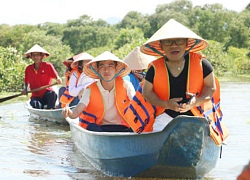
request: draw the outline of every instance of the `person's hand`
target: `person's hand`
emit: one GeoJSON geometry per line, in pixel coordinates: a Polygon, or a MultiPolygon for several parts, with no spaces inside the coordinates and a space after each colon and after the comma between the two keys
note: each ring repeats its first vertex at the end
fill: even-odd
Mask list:
{"type": "Polygon", "coordinates": [[[66,106],[66,107],[62,109],[62,116],[65,118],[69,117],[72,113],[72,112],[70,108],[66,106]]]}
{"type": "Polygon", "coordinates": [[[62,82],[61,78],[59,76],[56,81],[58,83],[56,84],[61,84],[62,82]]]}
{"type": "Polygon", "coordinates": [[[21,91],[22,96],[23,95],[27,95],[28,93],[27,89],[25,89],[21,91]]]}
{"type": "Polygon", "coordinates": [[[196,101],[196,94],[188,93],[189,92],[185,93],[190,96],[189,100],[185,103],[181,103],[180,106],[181,106],[180,109],[180,113],[183,113],[188,111],[193,108],[196,101]]]}
{"type": "Polygon", "coordinates": [[[170,109],[174,111],[179,112],[181,107],[179,103],[178,102],[182,101],[182,98],[171,98],[173,99],[168,99],[170,100],[166,101],[166,107],[164,108],[169,109],[170,109]]]}
{"type": "Polygon", "coordinates": [[[182,103],[184,104],[180,104],[179,112],[182,113],[189,111],[191,108],[191,104],[187,103],[182,103]]]}

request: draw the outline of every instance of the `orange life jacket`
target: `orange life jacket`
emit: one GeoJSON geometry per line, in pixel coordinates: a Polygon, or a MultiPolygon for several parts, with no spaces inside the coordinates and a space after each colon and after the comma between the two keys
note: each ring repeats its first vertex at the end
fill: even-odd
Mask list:
{"type": "MultiPolygon", "coordinates": [[[[66,105],[70,104],[74,99],[75,97],[71,95],[70,96],[69,89],[69,81],[67,81],[66,88],[66,89],[62,95],[61,96],[59,102],[60,100],[61,106],[62,108],[66,107],[66,105]]],[[[76,87],[81,74],[77,69],[73,69],[70,74],[70,78],[74,73],[75,71],[77,74],[77,80],[75,85],[76,87]]]]}
{"type": "MultiPolygon", "coordinates": [[[[132,127],[133,131],[138,133],[152,131],[152,127],[155,120],[155,117],[164,112],[165,109],[161,107],[150,105],[141,94],[141,89],[139,88],[136,94],[128,108],[125,113],[127,122],[132,127]]],[[[218,146],[220,145],[224,139],[228,136],[228,131],[221,120],[222,120],[222,113],[220,109],[220,86],[217,77],[215,77],[216,85],[217,87],[212,99],[201,106],[192,108],[191,111],[195,116],[200,116],[204,117],[208,120],[210,128],[210,133],[212,138],[218,146]]],[[[195,94],[200,95],[203,85],[203,73],[201,60],[203,56],[199,54],[194,53],[190,53],[189,59],[188,72],[186,92],[189,92],[195,94]]],[[[155,72],[153,87],[154,91],[160,99],[167,100],[169,99],[170,93],[169,76],[165,62],[165,59],[162,57],[157,60],[153,61],[151,65],[154,66],[155,72]]]]}
{"type": "Polygon", "coordinates": [[[141,82],[134,96],[129,105],[125,110],[124,113],[126,118],[125,119],[126,121],[130,126],[134,132],[138,133],[145,132],[149,132],[153,130],[153,124],[155,120],[156,114],[156,106],[151,105],[143,96],[142,93],[142,87],[144,83],[142,82],[141,82]]]}
{"type": "MultiPolygon", "coordinates": [[[[155,119],[155,117],[163,113],[165,109],[161,107],[152,105],[143,97],[142,92],[142,82],[129,106],[125,111],[126,120],[127,122],[133,130],[133,131],[138,133],[145,132],[149,132],[153,130],[153,126],[155,119]]],[[[153,87],[154,92],[161,98],[159,99],[167,100],[169,99],[170,93],[169,80],[169,76],[165,62],[164,56],[157,60],[153,61],[150,65],[154,66],[155,72],[153,87]]],[[[193,54],[192,58],[192,62],[188,67],[193,69],[197,66],[199,61],[201,67],[200,59],[202,58],[198,54],[193,54]],[[194,56],[198,55],[197,57],[194,56]]],[[[200,92],[202,88],[202,85],[194,84],[189,85],[190,80],[188,82],[187,88],[191,88],[189,92],[197,92],[197,90],[200,92]],[[191,87],[189,86],[194,85],[191,87]]],[[[200,77],[199,81],[203,83],[203,76],[202,71],[197,71],[193,71],[195,72],[189,71],[189,76],[196,77],[200,77]]]]}
{"type": "MultiPolygon", "coordinates": [[[[104,117],[105,111],[104,103],[103,100],[102,95],[96,83],[98,82],[96,82],[91,84],[88,88],[90,88],[90,100],[88,105],[84,111],[80,114],[79,119],[79,125],[84,128],[86,129],[89,124],[91,123],[95,123],[98,125],[100,125],[104,117]]],[[[124,112],[125,108],[129,105],[130,101],[127,95],[127,92],[123,84],[124,82],[122,78],[118,76],[115,80],[115,104],[118,112],[120,116],[124,119],[124,112]]],[[[127,123],[123,119],[122,124],[128,127],[129,127],[127,123]]]]}

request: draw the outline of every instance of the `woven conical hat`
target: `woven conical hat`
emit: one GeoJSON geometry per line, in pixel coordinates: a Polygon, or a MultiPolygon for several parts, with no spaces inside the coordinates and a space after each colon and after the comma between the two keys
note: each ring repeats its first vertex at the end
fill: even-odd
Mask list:
{"type": "Polygon", "coordinates": [[[73,69],[76,65],[77,67],[77,62],[79,61],[90,60],[94,59],[94,57],[86,52],[83,52],[74,56],[73,57],[74,61],[71,65],[71,66],[73,69]]]}
{"type": "Polygon", "coordinates": [[[26,58],[30,58],[31,57],[31,53],[36,52],[40,52],[44,54],[44,57],[42,58],[45,58],[51,55],[47,52],[47,51],[37,44],[35,44],[31,49],[27,51],[24,55],[26,58]]]}
{"type": "Polygon", "coordinates": [[[147,68],[149,63],[154,60],[157,59],[153,56],[147,55],[143,53],[140,51],[140,47],[138,47],[134,48],[124,59],[124,63],[125,61],[129,66],[131,70],[140,70],[145,69],[147,68]]]}
{"type": "Polygon", "coordinates": [[[153,51],[152,49],[147,47],[148,46],[153,47],[151,48],[155,49],[163,54],[165,54],[163,50],[161,49],[160,44],[160,40],[166,39],[181,38],[186,38],[187,40],[187,46],[186,50],[189,50],[191,46],[193,48],[189,51],[192,52],[197,52],[202,50],[206,48],[208,44],[207,45],[207,41],[206,41],[195,33],[183,25],[173,19],[171,19],[166,23],[154,34],[152,36],[148,41],[141,46],[140,50],[144,53],[149,55],[158,56],[160,55],[158,53],[153,51]],[[200,41],[196,44],[195,45],[197,39],[198,40],[200,41]]]}
{"type": "Polygon", "coordinates": [[[71,70],[72,68],[71,69],[71,64],[72,64],[74,60],[73,61],[73,57],[71,57],[63,61],[63,64],[68,68],[66,69],[71,70]]]}
{"type": "Polygon", "coordinates": [[[96,62],[101,61],[106,61],[110,60],[115,61],[117,62],[117,66],[118,72],[124,68],[124,69],[119,75],[119,76],[123,77],[130,73],[130,71],[131,71],[129,67],[126,63],[121,60],[116,56],[110,52],[109,51],[105,51],[105,52],[101,54],[92,60],[85,66],[84,65],[84,70],[83,70],[86,75],[92,78],[96,79],[100,79],[100,78],[91,68],[90,70],[90,66],[97,71],[98,71],[97,64],[96,62]]]}

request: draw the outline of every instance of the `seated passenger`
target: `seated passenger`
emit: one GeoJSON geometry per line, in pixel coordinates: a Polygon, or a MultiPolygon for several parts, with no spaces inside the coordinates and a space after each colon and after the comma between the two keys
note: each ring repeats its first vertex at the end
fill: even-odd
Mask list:
{"type": "MultiPolygon", "coordinates": [[[[31,49],[26,52],[24,56],[33,60],[34,63],[31,64],[26,67],[25,71],[24,84],[24,88],[20,94],[27,95],[28,91],[28,85],[30,89],[31,90],[42,87],[43,86],[52,84],[53,79],[55,79],[57,83],[57,84],[61,84],[61,78],[59,77],[57,72],[52,64],[48,62],[43,62],[43,59],[51,55],[44,49],[40,46],[36,44],[31,49]]],[[[46,109],[54,109],[57,98],[57,94],[55,92],[52,87],[48,88],[33,92],[32,93],[30,100],[30,104],[33,108],[38,109],[42,109],[46,107],[46,109]]]]}
{"type": "Polygon", "coordinates": [[[91,131],[108,132],[118,132],[131,131],[128,125],[124,119],[124,113],[125,108],[129,105],[130,101],[134,95],[135,91],[132,84],[128,81],[122,79],[122,77],[126,76],[130,71],[129,66],[113,54],[107,51],[98,56],[87,64],[84,68],[84,73],[88,76],[95,79],[100,79],[100,80],[92,84],[87,88],[85,90],[80,101],[76,107],[72,110],[67,107],[63,109],[62,113],[65,118],[69,116],[71,118],[75,118],[79,117],[79,125],[84,128],[91,131]]]}
{"type": "Polygon", "coordinates": [[[79,92],[95,81],[94,79],[87,76],[83,73],[83,71],[84,65],[94,58],[94,57],[85,52],[83,53],[81,53],[73,57],[74,61],[71,65],[72,71],[71,71],[69,80],[67,84],[66,89],[60,98],[61,107],[72,106],[77,105],[79,101],[78,96],[79,92]]]}
{"type": "MultiPolygon", "coordinates": [[[[65,74],[64,73],[65,77],[65,86],[61,86],[58,91],[58,97],[59,103],[57,107],[57,108],[61,108],[62,106],[60,100],[60,99],[62,95],[66,89],[67,85],[68,86],[70,75],[72,70],[71,65],[72,64],[74,60],[72,56],[71,58],[69,58],[63,61],[63,63],[66,67],[65,74]]],[[[75,98],[69,105],[69,106],[73,106],[71,105],[75,103],[73,102],[78,99],[75,98]]]]}

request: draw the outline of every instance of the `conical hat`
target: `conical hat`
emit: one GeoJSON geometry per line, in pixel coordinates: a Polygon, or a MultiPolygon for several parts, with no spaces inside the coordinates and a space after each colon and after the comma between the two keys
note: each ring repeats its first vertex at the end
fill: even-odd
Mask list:
{"type": "Polygon", "coordinates": [[[71,65],[71,66],[73,69],[76,65],[77,67],[77,62],[79,61],[90,60],[94,59],[94,57],[86,52],[83,52],[74,56],[73,57],[74,61],[71,65]]]}
{"type": "Polygon", "coordinates": [[[71,64],[72,64],[74,60],[73,57],[71,57],[63,61],[63,64],[68,68],[66,69],[71,70],[72,68],[71,69],[71,64]]]}
{"type": "Polygon", "coordinates": [[[145,69],[147,68],[149,63],[154,60],[157,59],[153,56],[147,55],[143,53],[140,51],[140,47],[138,47],[134,48],[124,59],[124,63],[125,61],[129,66],[131,70],[140,70],[145,69]]]}
{"type": "Polygon", "coordinates": [[[101,54],[92,60],[85,66],[84,65],[84,70],[83,70],[86,75],[92,78],[96,79],[100,79],[100,77],[89,67],[91,67],[96,71],[98,71],[97,64],[96,62],[101,61],[109,61],[107,60],[116,61],[117,63],[117,69],[119,73],[124,67],[124,70],[118,75],[122,77],[123,77],[130,73],[131,70],[130,69],[128,65],[113,54],[111,52],[107,51],[105,51],[105,52],[101,54]]]}
{"type": "Polygon", "coordinates": [[[25,56],[23,57],[30,58],[31,57],[31,53],[35,52],[39,52],[43,53],[44,57],[42,58],[45,58],[49,56],[50,54],[44,49],[40,46],[36,44],[35,45],[23,55],[25,56]]]}
{"type": "Polygon", "coordinates": [[[165,52],[161,49],[160,44],[160,40],[166,39],[181,38],[186,38],[187,40],[187,46],[186,50],[189,50],[191,46],[193,48],[189,51],[192,52],[197,52],[202,50],[206,48],[208,44],[205,40],[183,25],[173,19],[171,19],[166,23],[154,34],[152,36],[148,41],[141,46],[140,50],[144,53],[150,55],[159,56],[159,54],[148,47],[146,46],[149,46],[155,49],[163,54],[165,54],[165,52]],[[196,44],[195,45],[197,39],[198,40],[200,41],[196,44]]]}

